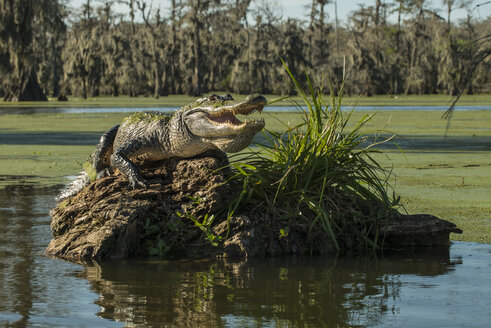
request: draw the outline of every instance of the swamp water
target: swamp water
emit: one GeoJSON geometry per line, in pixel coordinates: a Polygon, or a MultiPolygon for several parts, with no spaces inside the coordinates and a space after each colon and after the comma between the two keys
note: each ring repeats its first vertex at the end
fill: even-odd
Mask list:
{"type": "MultiPolygon", "coordinates": [[[[112,262],[85,266],[45,257],[43,251],[51,239],[49,211],[55,204],[54,197],[62,187],[60,178],[44,177],[26,171],[26,175],[18,176],[0,172],[0,327],[159,327],[166,326],[215,327],[354,327],[487,327],[491,318],[491,245],[456,242],[448,249],[419,250],[415,252],[380,254],[376,256],[291,257],[258,259],[240,263],[217,261],[169,261],[155,260],[112,262]]],[[[92,148],[101,133],[89,131],[73,140],[66,134],[54,135],[47,139],[45,133],[33,140],[6,128],[0,139],[9,151],[18,147],[38,148],[35,153],[16,155],[15,160],[26,161],[28,157],[39,165],[38,153],[44,144],[65,145],[78,144],[92,148]]],[[[7,160],[11,157],[7,154],[0,158],[7,160]]],[[[30,118],[37,114],[27,113],[30,118]]]]}

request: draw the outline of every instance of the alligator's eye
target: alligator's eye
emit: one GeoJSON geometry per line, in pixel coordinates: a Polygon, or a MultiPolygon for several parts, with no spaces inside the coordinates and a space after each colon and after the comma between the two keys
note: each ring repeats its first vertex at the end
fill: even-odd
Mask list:
{"type": "Polygon", "coordinates": [[[227,101],[228,100],[232,101],[234,100],[232,96],[229,94],[225,94],[221,96],[223,100],[227,101]]]}
{"type": "Polygon", "coordinates": [[[239,125],[243,123],[238,119],[235,116],[232,112],[227,111],[222,113],[212,115],[208,115],[209,119],[213,121],[213,122],[222,123],[226,123],[234,125],[239,125]]]}

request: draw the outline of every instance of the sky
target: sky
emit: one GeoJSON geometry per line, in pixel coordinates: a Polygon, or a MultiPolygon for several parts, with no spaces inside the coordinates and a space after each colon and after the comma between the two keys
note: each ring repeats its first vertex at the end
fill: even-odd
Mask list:
{"type": "MultiPolygon", "coordinates": [[[[305,7],[310,5],[312,0],[271,0],[272,2],[276,2],[281,8],[283,17],[289,17],[307,20],[309,16],[308,9],[305,7]]],[[[345,22],[351,11],[358,9],[358,4],[363,4],[366,6],[372,6],[375,4],[375,0],[337,0],[337,6],[338,18],[341,22],[345,22]]],[[[477,18],[484,19],[491,16],[491,3],[480,7],[473,11],[473,16],[477,18]]],[[[429,0],[429,7],[438,10],[443,17],[446,17],[446,12],[441,0],[429,0]]],[[[146,0],[148,3],[152,2],[154,8],[160,6],[165,13],[170,4],[170,0],[146,0]]],[[[465,10],[456,10],[453,14],[452,19],[466,18],[466,14],[465,10]]],[[[326,6],[330,21],[334,20],[334,4],[330,4],[326,6]]],[[[69,0],[72,6],[79,7],[86,0],[69,0]]],[[[474,4],[488,2],[484,0],[474,0],[474,4]]],[[[91,0],[95,4],[102,3],[102,0],[91,0]]]]}

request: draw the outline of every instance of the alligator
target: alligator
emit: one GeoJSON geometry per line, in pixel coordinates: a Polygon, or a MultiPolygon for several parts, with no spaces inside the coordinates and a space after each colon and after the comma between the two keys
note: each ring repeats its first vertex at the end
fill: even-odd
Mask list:
{"type": "MultiPolygon", "coordinates": [[[[112,174],[114,167],[127,176],[132,188],[148,188],[149,184],[141,175],[135,161],[157,161],[173,157],[188,158],[196,156],[211,150],[217,151],[221,154],[238,152],[249,146],[255,134],[262,130],[265,124],[263,119],[241,122],[235,115],[239,114],[248,115],[256,111],[261,112],[267,101],[261,94],[250,95],[241,101],[237,102],[229,95],[212,95],[199,99],[181,108],[172,115],[155,111],[140,112],[128,117],[119,125],[115,126],[103,134],[98,145],[92,155],[92,170],[96,169],[93,179],[99,179],[112,174]]],[[[86,169],[57,197],[57,201],[61,201],[77,193],[92,181],[86,169]]]]}

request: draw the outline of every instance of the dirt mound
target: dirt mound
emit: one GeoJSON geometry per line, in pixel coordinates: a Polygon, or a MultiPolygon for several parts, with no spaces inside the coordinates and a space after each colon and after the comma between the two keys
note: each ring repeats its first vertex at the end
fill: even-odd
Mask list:
{"type": "MultiPolygon", "coordinates": [[[[248,257],[289,253],[302,254],[335,252],[334,245],[319,234],[312,234],[306,229],[292,229],[287,235],[279,236],[278,228],[271,225],[274,220],[265,216],[251,216],[246,213],[238,214],[227,219],[226,213],[235,190],[226,182],[230,174],[228,170],[221,169],[224,160],[209,156],[190,159],[169,159],[141,167],[141,172],[150,184],[150,188],[132,190],[126,177],[119,173],[98,180],[85,187],[80,193],[61,202],[51,211],[53,238],[46,250],[46,255],[76,261],[82,261],[149,256],[200,258],[213,256],[248,257]]],[[[412,215],[394,218],[381,226],[380,231],[385,237],[385,248],[395,248],[413,246],[435,246],[448,245],[450,232],[460,231],[452,224],[429,215],[412,215]]],[[[346,235],[339,244],[346,248],[356,248],[346,235]]]]}

